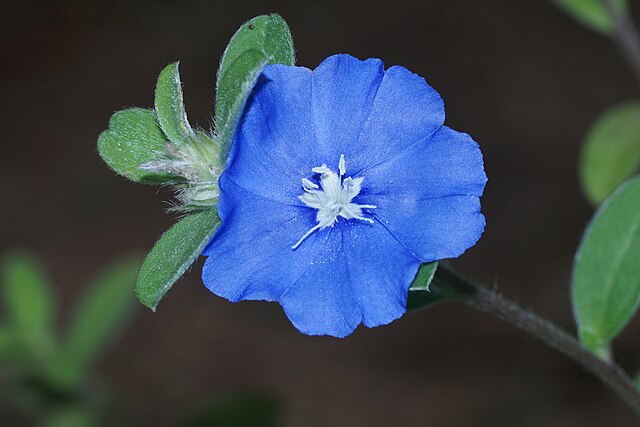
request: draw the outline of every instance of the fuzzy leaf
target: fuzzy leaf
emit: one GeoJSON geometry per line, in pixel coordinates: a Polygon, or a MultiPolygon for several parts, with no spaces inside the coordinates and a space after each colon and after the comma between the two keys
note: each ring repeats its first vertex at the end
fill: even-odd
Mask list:
{"type": "Polygon", "coordinates": [[[257,78],[266,64],[279,63],[292,66],[295,62],[292,37],[286,23],[278,14],[269,14],[256,17],[242,25],[232,38],[223,55],[217,77],[215,119],[217,133],[220,137],[225,156],[228,152],[228,147],[240,114],[257,78]]]}
{"type": "MultiPolygon", "coordinates": [[[[594,30],[607,35],[611,35],[615,29],[615,24],[609,13],[604,6],[603,0],[554,0],[557,6],[582,24],[594,30]]],[[[612,0],[612,5],[617,13],[628,14],[628,4],[627,0],[612,0]]]]}
{"type": "Polygon", "coordinates": [[[143,304],[155,311],[156,307],[169,290],[191,265],[201,253],[204,247],[211,238],[220,222],[215,210],[207,210],[193,213],[183,218],[161,236],[147,256],[141,267],[136,280],[136,292],[139,299],[143,304]]]}
{"type": "Polygon", "coordinates": [[[151,110],[138,108],[133,108],[114,113],[110,120],[108,129],[101,133],[98,140],[98,152],[107,165],[117,173],[136,182],[151,183],[160,183],[172,181],[172,176],[167,174],[156,174],[145,171],[139,169],[139,165],[147,161],[165,158],[165,145],[169,142],[158,124],[155,112],[151,110]]]}
{"type": "Polygon", "coordinates": [[[226,159],[239,119],[245,104],[258,78],[269,61],[269,58],[262,52],[255,50],[246,50],[236,58],[235,62],[228,68],[226,73],[220,81],[221,93],[235,94],[235,98],[230,95],[222,98],[216,105],[220,107],[219,112],[221,115],[216,121],[218,126],[217,131],[221,144],[222,158],[226,159]]]}
{"type": "Polygon", "coordinates": [[[608,111],[596,121],[589,131],[582,149],[579,171],[583,190],[587,197],[594,205],[598,205],[618,187],[624,181],[640,170],[640,102],[634,102],[615,107],[608,111]]]}
{"type": "Polygon", "coordinates": [[[187,141],[194,133],[188,121],[184,105],[182,89],[179,72],[179,62],[174,62],[165,67],[159,76],[156,87],[155,94],[155,108],[159,125],[169,140],[178,145],[187,141]]]}
{"type": "Polygon", "coordinates": [[[89,369],[104,350],[119,334],[133,313],[135,299],[133,292],[136,273],[139,262],[137,257],[122,260],[112,265],[98,275],[89,285],[85,293],[77,305],[75,313],[70,322],[59,352],[50,370],[53,378],[64,386],[72,385],[84,377],[89,369]]]}
{"type": "Polygon", "coordinates": [[[43,358],[51,350],[55,340],[53,326],[55,322],[55,302],[51,286],[38,262],[32,257],[23,253],[12,253],[5,259],[3,267],[3,299],[8,317],[9,337],[13,337],[23,343],[35,358],[43,358]]]}
{"type": "MultiPolygon", "coordinates": [[[[270,59],[270,63],[279,63],[292,66],[295,62],[295,56],[292,37],[289,29],[283,18],[277,14],[270,14],[268,15],[260,15],[244,23],[236,32],[230,41],[224,52],[218,72],[217,81],[217,90],[219,90],[221,77],[227,72],[227,70],[244,51],[249,50],[257,50],[266,54],[270,59]]],[[[220,98],[220,93],[216,98],[220,98]]]]}
{"type": "Polygon", "coordinates": [[[640,178],[636,178],[624,184],[599,208],[593,220],[586,230],[575,258],[573,277],[573,297],[574,313],[578,326],[579,336],[584,346],[598,354],[605,354],[609,343],[624,327],[636,311],[640,302],[640,232],[640,178]]]}

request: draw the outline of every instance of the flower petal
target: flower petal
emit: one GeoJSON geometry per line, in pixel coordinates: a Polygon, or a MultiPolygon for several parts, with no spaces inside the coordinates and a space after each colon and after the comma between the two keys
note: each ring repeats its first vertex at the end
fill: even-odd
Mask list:
{"type": "Polygon", "coordinates": [[[266,67],[254,89],[236,133],[225,173],[239,186],[253,193],[287,204],[300,204],[296,197],[301,193],[301,178],[309,175],[311,168],[318,166],[308,153],[316,146],[313,126],[311,99],[312,72],[308,69],[301,67],[289,67],[277,64],[266,67]]]}
{"type": "Polygon", "coordinates": [[[301,273],[321,248],[323,241],[317,233],[307,238],[297,250],[292,250],[291,246],[315,224],[314,211],[310,209],[288,206],[256,195],[240,187],[224,175],[220,180],[222,195],[218,208],[222,224],[203,253],[207,257],[202,274],[203,281],[207,288],[216,294],[234,302],[247,299],[272,301],[277,300],[287,288],[301,273]]]}
{"type": "Polygon", "coordinates": [[[364,180],[364,191],[355,199],[356,203],[372,204],[377,206],[373,214],[382,224],[423,262],[456,257],[475,244],[484,230],[485,220],[480,211],[480,200],[487,179],[484,172],[482,155],[476,142],[467,135],[443,126],[429,138],[400,153],[388,161],[363,172],[364,180]]]}
{"type": "Polygon", "coordinates": [[[406,248],[384,229],[377,224],[372,225],[352,222],[345,225],[345,245],[350,271],[350,277],[359,302],[364,324],[368,327],[373,327],[386,324],[400,317],[406,310],[406,300],[408,290],[418,270],[420,263],[406,248]]]}
{"type": "Polygon", "coordinates": [[[235,136],[227,171],[238,185],[260,195],[289,204],[298,204],[299,185],[297,180],[308,176],[311,169],[325,163],[335,169],[341,154],[345,155],[349,176],[387,160],[395,154],[429,135],[443,123],[444,111],[441,98],[421,77],[400,66],[391,67],[385,72],[381,61],[377,59],[360,60],[348,55],[341,54],[329,57],[312,72],[305,67],[289,67],[278,64],[267,66],[255,87],[235,136]]]}
{"type": "Polygon", "coordinates": [[[482,154],[478,145],[469,135],[442,126],[437,132],[402,151],[389,160],[363,172],[365,192],[369,195],[384,195],[415,199],[445,197],[458,195],[481,196],[487,180],[484,170],[482,154]]]}
{"type": "Polygon", "coordinates": [[[478,241],[486,225],[484,217],[480,212],[480,205],[479,198],[475,196],[455,196],[432,199],[412,200],[408,198],[388,196],[375,198],[377,203],[376,218],[382,224],[419,259],[425,262],[457,257],[478,241]]]}
{"type": "Polygon", "coordinates": [[[378,90],[367,121],[356,143],[352,143],[353,149],[348,156],[345,152],[347,163],[353,166],[350,173],[353,174],[387,161],[419,141],[423,140],[441,127],[444,121],[444,105],[440,96],[423,78],[401,66],[394,66],[387,69],[378,90]]]}
{"type": "Polygon", "coordinates": [[[325,163],[334,169],[337,165],[341,154],[345,154],[348,164],[353,160],[354,154],[358,149],[356,142],[369,116],[384,75],[383,63],[378,59],[368,59],[363,61],[347,54],[338,54],[325,59],[313,72],[313,112],[317,146],[313,152],[313,158],[319,162],[318,166],[325,163]]]}
{"type": "Polygon", "coordinates": [[[361,322],[370,327],[386,324],[398,318],[405,312],[407,291],[421,263],[379,224],[370,225],[352,221],[340,221],[332,228],[327,230],[327,240],[323,248],[291,287],[283,295],[280,302],[292,323],[302,332],[309,335],[328,335],[343,337],[350,334],[361,322]]]}

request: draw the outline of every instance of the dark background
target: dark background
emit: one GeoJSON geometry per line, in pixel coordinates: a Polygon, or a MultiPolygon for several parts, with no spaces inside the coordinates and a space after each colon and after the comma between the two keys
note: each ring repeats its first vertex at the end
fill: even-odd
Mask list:
{"type": "MultiPolygon", "coordinates": [[[[545,1],[415,1],[365,2],[323,1],[136,2],[114,1],[9,2],[0,15],[0,253],[16,247],[30,249],[42,258],[56,280],[60,302],[66,310],[81,291],[83,281],[104,264],[125,253],[146,251],[175,218],[165,213],[171,192],[128,182],[108,170],[96,153],[96,140],[113,111],[132,106],[151,107],[156,76],[167,63],[179,59],[190,123],[210,127],[216,66],[229,38],[242,22],[263,12],[280,12],[292,27],[299,64],[312,67],[331,54],[345,51],[361,58],[381,57],[388,66],[399,63],[424,76],[446,99],[448,126],[471,133],[483,149],[489,181],[482,202],[488,225],[481,241],[453,264],[461,271],[489,285],[573,331],[569,291],[572,256],[592,211],[580,193],[575,170],[581,140],[590,123],[609,106],[638,97],[636,81],[611,41],[580,26],[545,1]]],[[[174,288],[155,314],[141,307],[134,325],[103,359],[98,369],[125,409],[117,415],[128,426],[176,426],[203,404],[246,389],[272,393],[284,404],[286,426],[636,426],[632,412],[595,379],[568,360],[512,327],[464,306],[445,304],[410,314],[388,326],[370,330],[362,327],[345,340],[304,336],[295,330],[276,304],[253,302],[231,304],[209,293],[199,280],[199,263],[174,288]]],[[[631,371],[640,368],[639,323],[637,319],[614,344],[618,360],[631,371]]],[[[20,416],[0,403],[0,425],[18,425],[20,416]]]]}

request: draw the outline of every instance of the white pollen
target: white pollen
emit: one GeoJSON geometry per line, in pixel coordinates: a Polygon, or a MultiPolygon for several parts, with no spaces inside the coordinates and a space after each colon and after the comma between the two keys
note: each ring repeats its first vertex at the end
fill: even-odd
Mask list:
{"type": "Polygon", "coordinates": [[[315,167],[311,170],[319,176],[320,187],[305,177],[301,180],[304,193],[298,198],[308,206],[317,210],[316,217],[317,224],[304,234],[298,242],[292,246],[293,250],[297,249],[303,241],[315,232],[334,225],[340,216],[348,220],[353,219],[374,223],[373,219],[364,216],[362,209],[376,209],[374,205],[361,205],[351,202],[360,192],[364,177],[352,178],[343,178],[346,173],[346,165],[345,156],[341,154],[338,166],[339,176],[325,164],[319,167],[315,167]]]}

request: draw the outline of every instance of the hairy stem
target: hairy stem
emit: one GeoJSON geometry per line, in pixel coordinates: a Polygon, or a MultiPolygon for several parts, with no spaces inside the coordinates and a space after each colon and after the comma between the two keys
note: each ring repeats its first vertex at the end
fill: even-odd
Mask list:
{"type": "Polygon", "coordinates": [[[626,372],[612,361],[600,358],[584,349],[576,339],[552,323],[525,309],[496,292],[471,282],[440,266],[437,271],[434,284],[443,295],[450,299],[460,300],[473,307],[492,314],[535,337],[554,349],[564,354],[597,377],[630,406],[640,416],[640,390],[626,372]]]}
{"type": "Polygon", "coordinates": [[[620,49],[628,60],[638,80],[640,81],[640,36],[633,22],[628,13],[621,12],[614,4],[614,0],[601,0],[607,12],[612,19],[615,25],[615,38],[620,49]]]}

